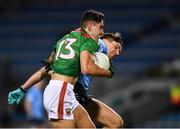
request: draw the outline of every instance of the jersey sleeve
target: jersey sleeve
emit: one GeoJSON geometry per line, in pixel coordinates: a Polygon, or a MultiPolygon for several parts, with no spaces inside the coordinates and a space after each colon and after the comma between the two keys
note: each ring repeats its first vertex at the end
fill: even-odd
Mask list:
{"type": "Polygon", "coordinates": [[[90,52],[91,53],[97,52],[99,47],[97,43],[93,40],[89,40],[89,41],[84,42],[82,46],[80,48],[80,52],[86,50],[90,52]]]}

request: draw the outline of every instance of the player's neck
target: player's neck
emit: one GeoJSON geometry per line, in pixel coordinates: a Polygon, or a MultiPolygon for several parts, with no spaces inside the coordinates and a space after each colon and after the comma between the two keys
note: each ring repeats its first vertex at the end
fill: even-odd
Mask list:
{"type": "Polygon", "coordinates": [[[89,29],[87,29],[83,27],[82,27],[85,32],[93,38],[91,39],[94,39],[97,43],[98,41],[98,39],[97,39],[91,35],[89,31],[87,30],[89,29]]]}

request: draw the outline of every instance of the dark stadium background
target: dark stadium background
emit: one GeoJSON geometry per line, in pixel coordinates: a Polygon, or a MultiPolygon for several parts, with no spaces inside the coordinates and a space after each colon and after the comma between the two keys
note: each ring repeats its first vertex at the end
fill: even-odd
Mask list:
{"type": "Polygon", "coordinates": [[[180,1],[176,0],[91,0],[89,1],[83,0],[2,0],[0,2],[0,96],[0,127],[26,127],[26,123],[24,111],[22,105],[17,106],[7,105],[7,98],[8,92],[18,87],[34,72],[41,67],[41,60],[48,57],[54,45],[58,39],[62,37],[65,33],[74,28],[78,28],[80,19],[83,12],[88,9],[95,9],[101,11],[105,14],[105,32],[121,32],[124,43],[124,48],[122,54],[114,60],[116,69],[115,77],[111,79],[101,78],[95,78],[89,93],[94,95],[117,111],[122,117],[125,123],[125,127],[155,127],[159,128],[164,127],[180,127],[180,106],[175,111],[170,99],[170,89],[175,85],[180,85],[180,1]]]}

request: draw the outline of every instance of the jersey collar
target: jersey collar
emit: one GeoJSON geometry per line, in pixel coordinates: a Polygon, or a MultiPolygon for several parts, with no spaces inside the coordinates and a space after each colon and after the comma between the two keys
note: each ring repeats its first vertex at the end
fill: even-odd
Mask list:
{"type": "Polygon", "coordinates": [[[100,39],[98,40],[99,44],[99,51],[107,55],[107,47],[105,43],[102,39],[100,39]]]}

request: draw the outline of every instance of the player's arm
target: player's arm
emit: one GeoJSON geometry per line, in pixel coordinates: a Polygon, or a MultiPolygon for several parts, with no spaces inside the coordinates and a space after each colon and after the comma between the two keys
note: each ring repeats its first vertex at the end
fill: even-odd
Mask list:
{"type": "MultiPolygon", "coordinates": [[[[38,82],[42,80],[47,74],[48,76],[48,71],[46,66],[45,66],[41,68],[37,71],[22,85],[17,89],[13,91],[11,91],[8,95],[8,103],[11,104],[17,104],[21,103],[23,99],[27,89],[28,89],[34,85],[38,82]]],[[[50,64],[51,62],[52,64],[52,62],[54,58],[54,52],[52,52],[48,60],[50,64]]]]}
{"type": "Polygon", "coordinates": [[[11,104],[18,104],[22,102],[25,95],[27,89],[31,87],[38,82],[46,75],[45,68],[46,67],[44,67],[40,69],[36,72],[22,85],[17,89],[12,91],[8,94],[8,103],[11,104]]]}
{"type": "Polygon", "coordinates": [[[25,90],[29,89],[29,88],[40,81],[47,75],[46,69],[47,68],[43,67],[41,68],[32,75],[21,87],[25,90]]]}
{"type": "Polygon", "coordinates": [[[83,51],[81,51],[80,55],[81,71],[83,74],[89,74],[95,76],[100,76],[111,77],[111,72],[110,70],[106,70],[101,68],[92,61],[92,57],[91,57],[92,55],[89,51],[85,50],[83,51]]]}
{"type": "Polygon", "coordinates": [[[54,56],[54,52],[52,52],[48,60],[49,61],[45,63],[48,63],[46,65],[48,66],[45,66],[40,69],[31,76],[21,87],[25,90],[29,89],[30,87],[34,85],[38,82],[42,80],[44,77],[48,75],[48,72],[50,68],[50,64],[53,62],[54,56]]]}

